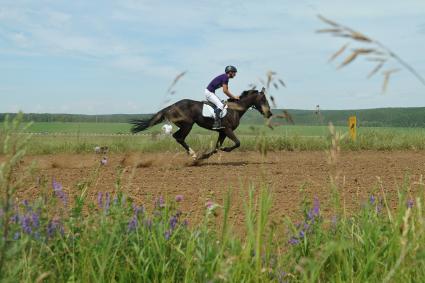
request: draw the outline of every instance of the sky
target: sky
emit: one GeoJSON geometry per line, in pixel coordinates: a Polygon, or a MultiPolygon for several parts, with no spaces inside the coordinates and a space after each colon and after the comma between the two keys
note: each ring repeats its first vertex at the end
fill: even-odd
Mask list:
{"type": "MultiPolygon", "coordinates": [[[[247,89],[250,83],[258,83],[260,77],[264,79],[267,71],[272,70],[285,81],[287,88],[269,91],[276,99],[278,108],[295,109],[314,109],[318,103],[322,109],[345,109],[425,106],[425,86],[407,71],[403,69],[392,76],[386,93],[382,94],[383,75],[379,74],[370,79],[365,78],[374,65],[360,58],[345,68],[336,69],[342,58],[329,64],[328,59],[346,40],[316,33],[315,30],[326,27],[316,16],[319,14],[360,31],[386,45],[425,77],[425,0],[290,1],[286,0],[266,1],[212,1],[200,0],[172,1],[122,0],[118,1],[82,0],[67,1],[55,0],[0,0],[0,112],[67,113],[95,114],[130,113],[152,113],[158,111],[167,98],[166,92],[173,79],[183,71],[188,71],[177,84],[171,102],[186,98],[204,100],[204,89],[211,79],[224,72],[224,67],[229,64],[237,66],[238,74],[229,84],[230,90],[236,95],[247,89]]],[[[399,66],[389,63],[388,68],[399,66]]]]}

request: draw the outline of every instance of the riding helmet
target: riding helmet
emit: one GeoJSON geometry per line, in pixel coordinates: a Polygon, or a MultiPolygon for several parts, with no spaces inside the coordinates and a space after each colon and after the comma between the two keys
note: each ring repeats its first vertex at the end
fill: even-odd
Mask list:
{"type": "Polygon", "coordinates": [[[225,73],[233,72],[237,72],[237,71],[236,67],[229,65],[230,66],[226,66],[225,71],[225,73]]]}

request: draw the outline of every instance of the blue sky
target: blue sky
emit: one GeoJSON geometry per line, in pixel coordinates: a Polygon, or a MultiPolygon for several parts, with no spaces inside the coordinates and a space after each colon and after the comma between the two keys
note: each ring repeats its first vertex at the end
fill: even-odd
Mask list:
{"type": "Polygon", "coordinates": [[[164,100],[167,88],[175,76],[182,71],[188,71],[177,85],[173,101],[185,98],[202,100],[204,88],[213,77],[221,73],[227,64],[237,65],[239,71],[237,77],[231,81],[230,90],[237,94],[248,88],[248,83],[255,82],[269,70],[274,70],[286,83],[288,88],[271,93],[276,97],[278,106],[284,108],[313,109],[317,103],[324,109],[372,108],[379,107],[425,106],[425,87],[404,69],[392,78],[387,93],[381,94],[382,76],[378,75],[368,81],[365,77],[373,66],[362,59],[341,70],[336,70],[337,62],[329,64],[326,59],[346,41],[313,32],[324,26],[316,17],[318,13],[349,26],[379,40],[388,46],[425,76],[425,0],[325,1],[204,1],[147,1],[143,0],[99,1],[52,1],[0,0],[0,112],[14,112],[20,110],[28,112],[75,113],[95,114],[112,113],[151,113],[157,111],[164,100]]]}

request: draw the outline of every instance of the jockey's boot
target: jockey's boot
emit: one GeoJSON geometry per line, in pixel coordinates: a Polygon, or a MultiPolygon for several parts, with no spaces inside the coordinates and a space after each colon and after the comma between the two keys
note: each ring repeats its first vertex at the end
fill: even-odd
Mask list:
{"type": "Polygon", "coordinates": [[[213,125],[212,128],[213,129],[215,130],[224,128],[221,124],[221,120],[220,115],[222,111],[220,108],[216,108],[215,110],[214,108],[215,116],[215,120],[213,125]]]}

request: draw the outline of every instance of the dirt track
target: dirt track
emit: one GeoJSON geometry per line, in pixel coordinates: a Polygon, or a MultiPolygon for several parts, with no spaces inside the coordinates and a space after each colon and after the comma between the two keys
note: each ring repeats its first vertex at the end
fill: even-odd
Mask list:
{"type": "MultiPolygon", "coordinates": [[[[195,220],[202,216],[206,201],[211,200],[221,203],[228,188],[233,188],[233,200],[232,217],[239,221],[243,219],[243,200],[250,182],[256,185],[267,183],[274,191],[273,216],[297,216],[302,195],[299,188],[304,185],[309,197],[318,196],[321,202],[324,212],[329,211],[326,207],[330,197],[330,192],[328,178],[330,169],[325,152],[281,152],[269,153],[264,159],[260,154],[253,152],[234,152],[218,154],[196,166],[190,166],[190,162],[186,155],[166,153],[158,154],[115,154],[108,156],[108,165],[100,167],[99,175],[89,192],[90,197],[94,202],[99,191],[114,193],[120,164],[124,168],[122,176],[124,191],[138,203],[144,203],[151,206],[155,198],[161,195],[165,197],[174,199],[175,195],[180,194],[184,196],[183,211],[190,213],[189,217],[195,220]]],[[[340,191],[349,210],[355,208],[373,192],[379,175],[389,196],[394,202],[397,185],[401,184],[407,173],[413,182],[418,180],[425,172],[425,151],[381,152],[362,151],[340,153],[338,165],[340,191]]],[[[61,155],[55,155],[26,157],[24,164],[29,164],[33,159],[37,161],[39,169],[37,176],[45,175],[49,180],[53,177],[63,184],[65,191],[72,195],[78,193],[76,186],[78,182],[91,177],[101,158],[99,155],[61,155]]],[[[27,188],[19,193],[19,199],[30,198],[39,192],[34,180],[28,182],[27,188]]]]}

